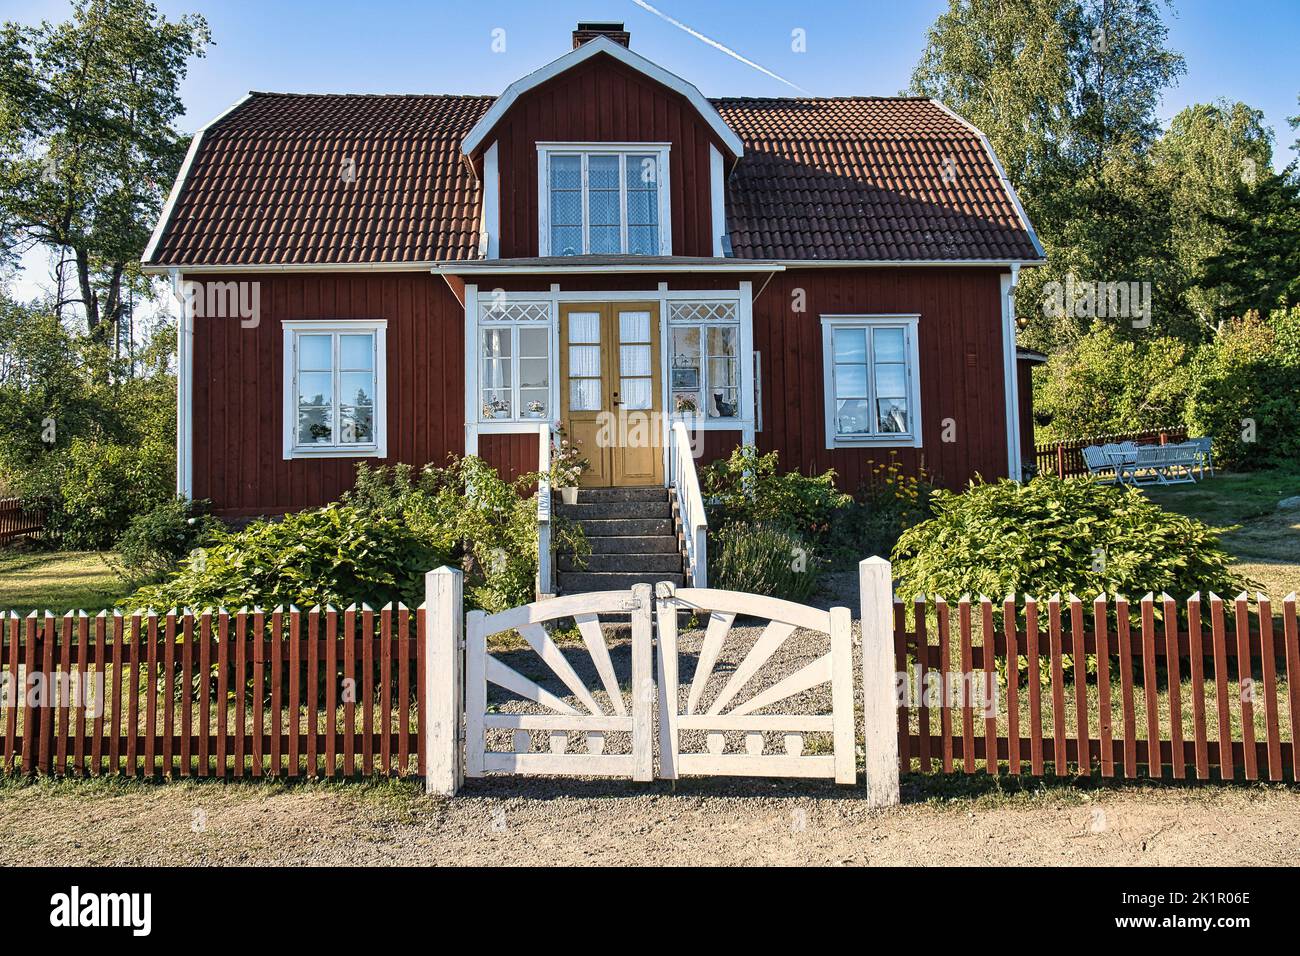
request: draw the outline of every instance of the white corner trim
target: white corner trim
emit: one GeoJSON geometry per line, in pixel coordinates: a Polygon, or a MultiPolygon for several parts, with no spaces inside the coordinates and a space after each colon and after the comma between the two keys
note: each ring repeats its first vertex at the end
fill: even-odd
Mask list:
{"type": "Polygon", "coordinates": [[[1025,211],[1017,193],[986,135],[976,127],[937,99],[929,98],[931,103],[973,133],[979,138],[986,153],[995,167],[1004,189],[1015,209],[1039,256],[1045,258],[1045,253],[1037,234],[1025,211]]]}
{"type": "Polygon", "coordinates": [[[1018,268],[1014,267],[1012,273],[1000,275],[1001,309],[1004,369],[1006,427],[1008,446],[1008,475],[1013,481],[1021,482],[1023,465],[1020,444],[1020,414],[1018,376],[1018,367],[1016,355],[1016,328],[1013,293],[1018,276],[1018,268]]]}
{"type": "Polygon", "coordinates": [[[205,132],[237,109],[252,96],[251,92],[245,94],[229,107],[213,119],[198,129],[192,139],[181,167],[170,191],[148,243],[141,257],[142,263],[148,262],[153,256],[156,248],[170,221],[175,205],[186,182],[193,162],[205,132]]]}
{"type": "Polygon", "coordinates": [[[604,53],[685,97],[735,157],[743,156],[743,144],[740,138],[723,120],[717,111],[695,86],[606,37],[597,37],[511,84],[465,137],[462,143],[462,152],[469,156],[483,143],[489,133],[521,95],[600,53],[604,53]]]}
{"type": "Polygon", "coordinates": [[[712,251],[714,256],[720,257],[724,256],[723,237],[726,231],[725,204],[725,190],[724,163],[722,155],[715,145],[709,145],[710,164],[710,184],[712,251]]]}
{"type": "Polygon", "coordinates": [[[477,329],[478,303],[478,285],[465,284],[463,341],[464,345],[464,408],[463,412],[464,430],[464,456],[478,455],[478,396],[479,382],[477,329]]]}
{"type": "Polygon", "coordinates": [[[487,149],[484,156],[484,170],[482,186],[483,194],[483,205],[480,244],[480,254],[489,259],[499,258],[500,223],[500,185],[498,161],[498,144],[495,140],[487,149]]]}
{"type": "Polygon", "coordinates": [[[388,388],[386,335],[387,319],[357,319],[353,320],[285,320],[281,321],[283,340],[283,456],[285,460],[304,460],[328,458],[386,458],[388,454],[387,435],[388,388]],[[374,332],[375,338],[375,439],[373,443],[351,447],[339,445],[324,445],[319,450],[297,444],[297,400],[296,387],[297,373],[295,335],[313,331],[329,332],[352,331],[374,332]]]}
{"type": "MultiPolygon", "coordinates": [[[[919,313],[874,314],[821,314],[823,370],[822,380],[824,413],[825,445],[826,449],[923,447],[919,347],[919,313]],[[847,438],[838,435],[835,429],[834,416],[835,401],[833,371],[834,365],[833,332],[836,327],[871,327],[875,326],[903,326],[906,330],[908,398],[914,428],[910,435],[875,435],[859,438],[847,438]]],[[[869,353],[867,359],[869,398],[874,399],[874,372],[872,359],[869,353]]]]}
{"type": "Polygon", "coordinates": [[[189,500],[193,492],[193,467],[192,444],[193,420],[192,385],[193,379],[194,325],[191,310],[185,307],[185,300],[182,294],[183,274],[178,270],[172,269],[169,274],[169,286],[177,321],[177,410],[176,433],[176,494],[189,500]]]}

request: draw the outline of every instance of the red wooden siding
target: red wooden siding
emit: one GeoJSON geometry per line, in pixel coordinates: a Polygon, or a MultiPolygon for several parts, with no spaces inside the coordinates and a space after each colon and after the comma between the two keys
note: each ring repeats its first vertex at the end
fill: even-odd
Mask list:
{"type": "Polygon", "coordinates": [[[712,256],[709,146],[717,137],[683,97],[602,54],[593,58],[519,97],[488,138],[497,141],[500,184],[500,255],[504,258],[538,256],[538,142],[670,142],[670,167],[672,250],[675,255],[712,256]]]}
{"type": "Polygon", "coordinates": [[[854,491],[876,461],[887,461],[891,448],[826,450],[821,315],[919,313],[919,351],[923,449],[893,448],[905,468],[912,471],[921,463],[947,487],[959,487],[977,473],[988,479],[1007,476],[1007,442],[999,274],[997,269],[954,268],[792,270],[776,274],[754,303],[754,348],[761,353],[763,429],[756,438],[761,451],[778,450],[782,464],[810,473],[835,468],[843,490],[854,491]],[[955,424],[955,442],[941,442],[944,418],[955,424]],[[795,296],[802,289],[802,304],[795,296]],[[793,311],[801,303],[806,311],[793,311]]]}
{"type": "Polygon", "coordinates": [[[380,463],[380,459],[283,459],[283,321],[309,319],[387,319],[387,426],[389,462],[442,463],[449,453],[463,452],[463,308],[441,279],[425,274],[338,274],[222,276],[222,281],[260,281],[260,321],[255,328],[243,328],[237,319],[195,319],[193,405],[193,497],[213,499],[215,510],[226,515],[266,514],[301,509],[334,500],[352,485],[358,460],[380,463]]]}
{"type": "Polygon", "coordinates": [[[512,481],[524,474],[537,471],[538,465],[538,434],[480,434],[479,439],[479,456],[496,470],[506,481],[512,481]]]}
{"type": "Polygon", "coordinates": [[[1034,463],[1035,458],[1035,427],[1033,417],[1033,396],[1032,371],[1036,363],[1024,360],[1017,360],[1018,397],[1020,430],[1019,436],[1022,462],[1026,464],[1034,463]]]}

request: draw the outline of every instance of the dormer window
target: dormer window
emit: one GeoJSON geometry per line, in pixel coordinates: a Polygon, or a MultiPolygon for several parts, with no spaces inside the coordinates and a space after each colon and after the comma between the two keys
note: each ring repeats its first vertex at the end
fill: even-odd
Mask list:
{"type": "Polygon", "coordinates": [[[542,256],[595,255],[671,255],[671,231],[669,225],[668,144],[539,144],[539,249],[542,256]]]}

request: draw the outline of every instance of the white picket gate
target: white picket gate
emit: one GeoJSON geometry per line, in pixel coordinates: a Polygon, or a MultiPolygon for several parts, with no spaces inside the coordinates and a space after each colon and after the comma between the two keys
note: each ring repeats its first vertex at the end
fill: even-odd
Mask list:
{"type": "MultiPolygon", "coordinates": [[[[851,613],[844,607],[823,610],[759,595],[717,589],[638,585],[629,590],[578,594],[536,602],[491,615],[476,611],[461,619],[461,572],[443,567],[429,573],[426,587],[429,650],[425,657],[426,789],[431,793],[455,795],[464,778],[489,774],[603,776],[645,781],[654,780],[655,714],[659,717],[659,777],[672,780],[685,775],[826,778],[848,785],[856,782],[851,613]],[[737,616],[766,620],[765,628],[718,690],[705,696],[737,616]],[[766,668],[779,667],[777,651],[799,628],[826,636],[826,653],[788,673],[753,681],[766,668]],[[696,613],[708,621],[695,669],[683,701],[677,619],[681,612],[696,613]],[[830,684],[830,713],[772,714],[777,703],[830,684]],[[630,653],[614,658],[600,616],[630,616],[630,653]],[[513,713],[489,707],[490,684],[546,709],[546,713],[513,713]],[[562,652],[544,625],[572,618],[586,648],[562,652]],[[807,734],[830,736],[831,753],[804,753],[807,734]],[[523,645],[488,648],[491,636],[517,633],[523,645]],[[726,734],[743,733],[743,751],[726,752],[726,734]],[[682,746],[686,734],[705,743],[702,750],[682,746]],[[770,753],[767,735],[779,735],[780,749],[770,753]],[[545,689],[542,679],[563,685],[563,691],[545,689]],[[652,671],[656,644],[658,680],[652,671]],[[504,659],[520,654],[516,667],[504,659]],[[573,735],[583,742],[571,750],[573,735]]],[[[898,803],[898,763],[889,562],[875,558],[862,562],[862,668],[866,782],[870,806],[898,803]]]]}

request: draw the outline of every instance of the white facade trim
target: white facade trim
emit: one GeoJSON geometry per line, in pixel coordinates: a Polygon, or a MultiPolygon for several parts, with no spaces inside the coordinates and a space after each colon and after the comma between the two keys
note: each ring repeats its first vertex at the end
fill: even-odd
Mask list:
{"type": "MultiPolygon", "coordinates": [[[[629,153],[652,154],[656,156],[659,176],[656,192],[658,208],[659,256],[672,255],[670,143],[590,142],[538,142],[536,146],[538,161],[538,248],[540,257],[550,256],[550,192],[549,171],[551,156],[558,154],[578,154],[582,156],[582,174],[581,181],[583,254],[589,254],[586,249],[589,231],[587,156],[594,154],[624,155],[629,153]]],[[[620,249],[628,248],[627,196],[625,163],[620,163],[620,249]]],[[[632,253],[620,252],[624,256],[632,253]]]]}
{"type": "Polygon", "coordinates": [[[996,169],[1005,192],[1015,208],[1021,222],[1040,257],[1045,257],[1045,253],[1037,234],[1025,211],[1017,193],[986,135],[976,127],[937,99],[929,98],[930,102],[978,137],[986,154],[996,169]]]}
{"type": "Polygon", "coordinates": [[[710,185],[712,252],[715,257],[724,257],[723,239],[726,229],[725,206],[725,181],[723,156],[714,144],[709,145],[710,164],[710,185]]]}
{"type": "MultiPolygon", "coordinates": [[[[821,319],[823,359],[823,384],[825,443],[826,449],[860,448],[923,447],[923,421],[921,403],[919,345],[919,314],[822,314],[821,319]],[[839,435],[835,428],[835,410],[833,330],[840,327],[862,328],[876,326],[905,327],[907,331],[907,375],[909,408],[913,429],[910,435],[878,435],[851,438],[839,435]]],[[[869,350],[866,358],[868,370],[874,366],[869,350]]],[[[870,400],[875,401],[874,386],[870,386],[870,400]]],[[[869,381],[874,378],[874,371],[868,371],[869,381]]]]}
{"type": "Polygon", "coordinates": [[[478,402],[479,380],[478,341],[477,329],[479,308],[478,303],[478,287],[474,284],[465,284],[463,337],[464,343],[464,378],[465,386],[463,419],[465,428],[464,451],[465,456],[478,455],[478,402]]]}
{"type": "Polygon", "coordinates": [[[1018,276],[1018,269],[1013,268],[1012,273],[1001,275],[1000,280],[1001,309],[1005,395],[1006,429],[1008,445],[1008,476],[1015,481],[1021,481],[1023,477],[1023,466],[1020,439],[1021,432],[1018,372],[1016,352],[1016,324],[1014,306],[1014,291],[1018,276]]]}
{"type": "Polygon", "coordinates": [[[442,264],[437,261],[413,261],[408,262],[353,263],[339,262],[288,264],[263,264],[143,265],[140,270],[146,274],[161,275],[180,268],[188,274],[265,274],[377,272],[382,273],[401,273],[426,272],[442,264]]]}
{"type": "MultiPolygon", "coordinates": [[[[204,134],[207,130],[233,112],[252,96],[251,92],[241,97],[233,104],[213,119],[198,129],[192,139],[180,169],[162,209],[159,218],[141,258],[142,262],[150,260],[170,220],[176,203],[187,179],[204,134]]],[[[165,267],[159,267],[159,272],[167,271],[165,267]]],[[[153,272],[147,267],[144,272],[153,272]]]]}
{"type": "Polygon", "coordinates": [[[430,271],[439,275],[470,276],[550,275],[702,273],[752,273],[785,271],[785,266],[764,262],[754,261],[747,264],[741,260],[728,259],[718,263],[704,262],[698,265],[676,263],[672,264],[636,263],[595,265],[582,263],[581,258],[575,256],[575,265],[514,265],[505,260],[499,265],[487,263],[468,262],[464,265],[440,263],[433,266],[430,271]]]}
{"type": "Polygon", "coordinates": [[[193,386],[194,320],[183,293],[184,275],[178,270],[170,270],[169,283],[177,321],[177,411],[176,434],[176,494],[189,500],[193,493],[193,462],[192,445],[193,423],[193,386]]]}
{"type": "Polygon", "coordinates": [[[285,320],[281,322],[283,339],[283,456],[285,460],[333,458],[387,458],[387,382],[386,339],[387,319],[352,320],[285,320]],[[350,447],[327,445],[318,450],[297,444],[297,388],[296,335],[315,331],[326,332],[353,331],[375,333],[374,371],[375,379],[374,442],[350,447]]]}
{"type": "Polygon", "coordinates": [[[685,97],[701,117],[736,158],[742,156],[744,151],[742,140],[725,122],[717,111],[695,86],[618,43],[602,36],[591,40],[509,85],[488,111],[467,134],[462,143],[462,151],[466,156],[473,153],[521,95],[596,55],[604,53],[685,97]]]}
{"type": "Polygon", "coordinates": [[[484,156],[482,223],[480,233],[480,255],[490,259],[499,259],[500,231],[500,183],[498,159],[498,144],[495,140],[487,149],[484,156]]]}

